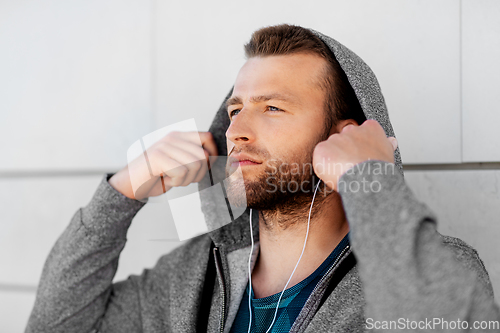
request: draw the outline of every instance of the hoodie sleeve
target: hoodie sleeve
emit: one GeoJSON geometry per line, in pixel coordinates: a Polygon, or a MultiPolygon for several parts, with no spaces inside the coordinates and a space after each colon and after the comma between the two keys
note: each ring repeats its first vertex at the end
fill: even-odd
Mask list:
{"type": "Polygon", "coordinates": [[[119,256],[126,243],[126,234],[133,218],[145,203],[125,197],[107,182],[111,174],[104,176],[89,204],[75,213],[69,225],[54,245],[46,261],[38,288],[36,300],[25,332],[73,332],[95,332],[106,312],[111,294],[119,293],[112,298],[119,300],[127,307],[115,313],[123,332],[136,332],[139,325],[138,297],[134,292],[135,288],[132,278],[118,285],[118,290],[113,289],[112,281],[117,269],[119,256]],[[129,284],[126,288],[122,287],[125,282],[129,284]]]}
{"type": "Polygon", "coordinates": [[[436,218],[427,206],[418,201],[392,163],[370,160],[356,165],[339,178],[339,190],[350,227],[352,247],[358,262],[360,275],[366,299],[365,317],[368,329],[375,328],[375,322],[380,327],[389,321],[396,321],[399,329],[411,330],[409,326],[417,324],[421,325],[416,331],[440,331],[459,321],[464,329],[452,331],[480,331],[473,329],[481,321],[500,321],[500,310],[494,302],[492,287],[486,271],[476,252],[464,242],[451,238],[443,238],[436,230],[436,218]],[[429,322],[433,323],[432,330],[429,322]]]}

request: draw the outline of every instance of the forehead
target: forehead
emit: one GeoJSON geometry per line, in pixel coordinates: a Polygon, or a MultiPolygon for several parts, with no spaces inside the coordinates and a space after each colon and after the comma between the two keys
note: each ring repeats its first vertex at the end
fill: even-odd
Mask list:
{"type": "Polygon", "coordinates": [[[326,66],[326,60],[317,55],[300,53],[299,54],[259,57],[250,58],[243,66],[240,70],[236,79],[233,95],[244,100],[247,94],[268,95],[269,93],[300,97],[301,95],[310,93],[316,91],[320,88],[318,84],[323,77],[324,70],[326,66]]]}

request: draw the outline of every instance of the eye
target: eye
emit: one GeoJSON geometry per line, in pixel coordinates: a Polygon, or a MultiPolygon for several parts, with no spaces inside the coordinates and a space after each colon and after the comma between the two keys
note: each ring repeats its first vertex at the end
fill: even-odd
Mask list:
{"type": "Polygon", "coordinates": [[[235,109],[235,110],[230,111],[229,116],[229,117],[231,120],[233,116],[237,115],[240,111],[239,109],[235,109]]]}
{"type": "Polygon", "coordinates": [[[267,107],[268,111],[275,112],[283,112],[283,110],[273,106],[269,106],[267,107]]]}
{"type": "MultiPolygon", "coordinates": [[[[266,111],[271,112],[284,112],[284,110],[278,108],[273,106],[267,106],[266,109],[266,111]]],[[[240,109],[236,109],[229,112],[229,118],[231,119],[238,114],[241,110],[240,109]]]]}

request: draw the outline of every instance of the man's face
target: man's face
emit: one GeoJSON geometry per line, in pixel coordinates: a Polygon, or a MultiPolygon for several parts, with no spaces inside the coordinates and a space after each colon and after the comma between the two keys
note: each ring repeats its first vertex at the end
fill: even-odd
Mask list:
{"type": "Polygon", "coordinates": [[[229,177],[239,165],[243,174],[244,184],[233,177],[229,178],[228,194],[238,203],[246,193],[247,206],[256,209],[273,209],[277,205],[290,204],[290,199],[297,204],[300,197],[309,199],[312,195],[312,155],[315,145],[328,137],[330,129],[325,129],[324,92],[319,85],[327,61],[316,55],[299,53],[293,55],[258,57],[250,58],[241,69],[237,77],[232,95],[228,102],[228,113],[231,123],[226,133],[229,156],[226,171],[229,177]]]}

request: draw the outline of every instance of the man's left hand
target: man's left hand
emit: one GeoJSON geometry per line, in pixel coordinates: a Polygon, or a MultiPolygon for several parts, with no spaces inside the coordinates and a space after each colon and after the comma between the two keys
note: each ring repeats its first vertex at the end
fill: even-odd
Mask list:
{"type": "Polygon", "coordinates": [[[394,152],[398,145],[395,137],[387,137],[383,128],[376,120],[367,120],[359,126],[351,125],[344,126],[340,133],[333,134],[328,139],[317,144],[313,153],[313,167],[315,172],[322,181],[329,187],[336,191],[338,182],[341,176],[350,168],[359,163],[369,160],[379,160],[394,163],[394,152]]]}

